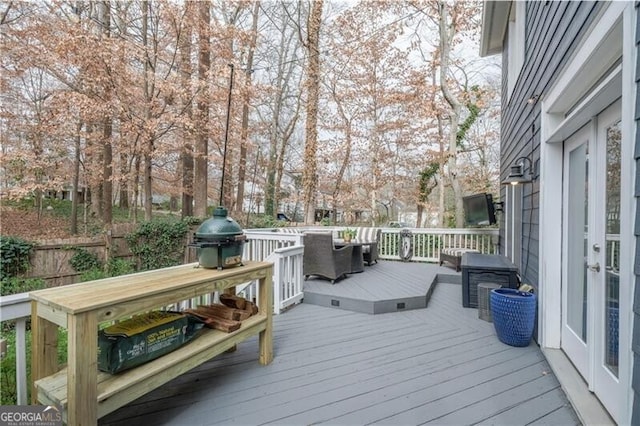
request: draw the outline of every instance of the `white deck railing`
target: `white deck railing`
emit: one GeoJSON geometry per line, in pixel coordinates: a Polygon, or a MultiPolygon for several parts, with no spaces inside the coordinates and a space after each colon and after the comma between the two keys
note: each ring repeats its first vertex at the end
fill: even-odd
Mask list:
{"type": "MultiPolygon", "coordinates": [[[[280,232],[273,232],[273,230],[244,230],[248,238],[243,255],[245,260],[274,262],[273,284],[274,288],[274,313],[279,314],[285,308],[301,301],[303,294],[303,234],[280,232]]],[[[443,229],[411,229],[411,238],[414,261],[438,261],[439,248],[448,247],[462,247],[475,248],[484,253],[497,253],[497,230],[443,229]]],[[[15,295],[0,296],[0,321],[16,320],[16,367],[17,403],[21,405],[28,404],[27,395],[26,323],[32,311],[28,292],[15,295]]],[[[401,229],[391,228],[382,228],[382,237],[379,245],[380,259],[399,259],[400,237],[401,229]]],[[[168,308],[188,308],[213,301],[213,295],[207,295],[199,298],[178,302],[168,308]]],[[[252,301],[257,293],[256,281],[237,287],[237,291],[252,301]]],[[[312,227],[305,230],[339,231],[345,227],[312,227]]]]}
{"type": "MultiPolygon", "coordinates": [[[[471,248],[486,254],[497,254],[499,229],[456,229],[424,228],[409,229],[411,236],[412,261],[439,262],[439,253],[442,248],[471,248]]],[[[382,234],[379,246],[379,258],[384,259],[398,259],[401,242],[401,229],[395,228],[382,228],[382,234]]]]}
{"type": "Polygon", "coordinates": [[[31,313],[31,305],[28,293],[15,294],[17,295],[0,296],[0,322],[15,320],[15,324],[16,378],[17,405],[23,405],[28,404],[27,397],[27,379],[26,338],[26,323],[31,313]]]}
{"type": "Polygon", "coordinates": [[[274,297],[274,314],[280,314],[282,310],[301,301],[303,297],[303,256],[304,246],[297,245],[291,247],[276,249],[266,260],[274,263],[274,272],[273,279],[274,289],[273,293],[274,297]]]}
{"type": "MultiPolygon", "coordinates": [[[[414,261],[433,262],[439,262],[439,253],[442,248],[472,248],[486,254],[497,254],[499,229],[460,229],[438,228],[409,228],[411,235],[411,247],[414,261]]],[[[249,229],[245,231],[250,241],[249,250],[251,254],[248,258],[252,260],[263,260],[277,248],[293,245],[303,245],[302,232],[307,231],[317,231],[332,232],[337,236],[337,232],[347,229],[344,227],[315,227],[262,230],[249,229]],[[293,230],[300,233],[283,232],[293,230]]],[[[398,228],[381,228],[381,238],[378,249],[380,258],[391,260],[400,260],[401,235],[402,229],[398,228]]],[[[245,257],[247,257],[247,247],[245,247],[245,257]]]]}
{"type": "MultiPolygon", "coordinates": [[[[244,247],[243,259],[254,261],[266,261],[274,263],[273,278],[273,293],[274,297],[273,304],[275,314],[280,314],[283,309],[301,300],[303,296],[303,275],[302,270],[303,236],[297,233],[275,232],[268,230],[246,230],[247,241],[244,247]]],[[[257,300],[258,282],[254,281],[245,285],[237,286],[237,293],[250,300],[257,300]]]]}

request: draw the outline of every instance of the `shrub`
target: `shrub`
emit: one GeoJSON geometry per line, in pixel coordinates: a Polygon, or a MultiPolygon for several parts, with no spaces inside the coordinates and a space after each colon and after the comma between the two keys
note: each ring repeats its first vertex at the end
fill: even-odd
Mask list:
{"type": "Polygon", "coordinates": [[[189,228],[187,221],[171,219],[172,218],[161,218],[140,223],[136,230],[126,236],[126,239],[132,252],[138,259],[141,270],[152,270],[181,264],[183,259],[185,238],[189,228]]]}
{"type": "Polygon", "coordinates": [[[29,266],[29,258],[31,251],[35,244],[16,237],[10,237],[0,236],[0,280],[4,280],[11,277],[15,277],[27,270],[29,266]]]}
{"type": "Polygon", "coordinates": [[[84,271],[80,276],[80,282],[84,282],[102,279],[104,278],[108,278],[109,276],[103,269],[99,268],[95,268],[84,271]]]}
{"type": "Polygon", "coordinates": [[[248,227],[251,228],[271,228],[278,227],[278,221],[270,215],[261,214],[259,215],[252,215],[249,220],[248,227]]]}
{"type": "Polygon", "coordinates": [[[71,249],[75,251],[75,253],[69,261],[70,265],[78,272],[83,272],[88,271],[92,269],[101,269],[103,265],[101,261],[96,254],[91,252],[84,248],[80,247],[75,247],[71,249]]]}
{"type": "Polygon", "coordinates": [[[132,261],[121,259],[112,259],[107,265],[106,269],[101,267],[99,268],[93,268],[85,271],[81,274],[80,279],[81,282],[91,281],[106,278],[123,275],[135,272],[135,269],[132,261]]]}
{"type": "Polygon", "coordinates": [[[0,294],[4,296],[32,291],[42,289],[46,287],[46,284],[44,280],[40,278],[9,277],[5,279],[0,280],[0,294]]]}
{"type": "MultiPolygon", "coordinates": [[[[3,336],[7,341],[7,353],[5,357],[0,360],[0,405],[13,405],[17,404],[16,368],[16,349],[15,338],[16,340],[15,330],[12,324],[3,323],[2,328],[3,332],[3,336]]],[[[67,362],[67,331],[60,328],[58,330],[58,363],[62,365],[67,362]]],[[[26,355],[27,359],[31,359],[31,331],[27,329],[26,336],[26,355]]],[[[30,363],[27,363],[27,383],[30,383],[31,372],[30,363]]],[[[31,390],[29,385],[27,388],[28,401],[31,390]]]]}
{"type": "Polygon", "coordinates": [[[130,260],[120,259],[112,259],[107,265],[107,273],[110,277],[123,275],[135,272],[135,267],[134,263],[130,260]]]}

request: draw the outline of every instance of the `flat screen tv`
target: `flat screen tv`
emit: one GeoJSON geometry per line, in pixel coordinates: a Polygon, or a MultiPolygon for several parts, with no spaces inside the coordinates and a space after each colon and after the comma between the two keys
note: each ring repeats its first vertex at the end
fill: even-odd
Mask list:
{"type": "Polygon", "coordinates": [[[492,195],[487,193],[481,193],[463,197],[463,202],[465,226],[470,227],[486,226],[496,224],[496,219],[492,195]]]}

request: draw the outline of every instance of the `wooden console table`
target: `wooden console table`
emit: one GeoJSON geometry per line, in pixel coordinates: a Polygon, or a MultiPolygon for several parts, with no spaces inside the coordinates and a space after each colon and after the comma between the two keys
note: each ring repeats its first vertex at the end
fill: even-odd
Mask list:
{"type": "Polygon", "coordinates": [[[244,266],[221,270],[198,268],[196,263],[32,292],[32,403],[55,404],[63,407],[63,418],[70,425],[95,425],[98,419],[200,364],[225,351],[251,336],[259,334],[259,362],[264,365],[272,362],[272,263],[246,262],[244,266]],[[97,371],[97,337],[99,324],[202,295],[232,289],[235,285],[259,279],[259,313],[242,322],[241,328],[231,333],[207,329],[191,342],[168,354],[137,367],[114,375],[97,371]],[[59,371],[57,363],[57,326],[68,329],[68,367],[59,371]]]}

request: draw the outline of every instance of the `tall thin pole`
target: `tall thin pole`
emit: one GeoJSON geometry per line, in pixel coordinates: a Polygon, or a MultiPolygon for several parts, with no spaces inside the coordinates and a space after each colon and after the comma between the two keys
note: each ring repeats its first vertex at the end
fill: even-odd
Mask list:
{"type": "Polygon", "coordinates": [[[231,68],[229,89],[228,96],[228,104],[226,120],[226,125],[224,141],[223,156],[222,176],[221,183],[220,191],[219,204],[221,206],[223,205],[224,183],[226,171],[226,158],[228,137],[230,121],[230,110],[231,106],[232,94],[234,75],[234,64],[227,64],[231,68]]]}

